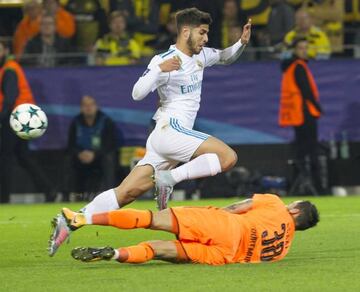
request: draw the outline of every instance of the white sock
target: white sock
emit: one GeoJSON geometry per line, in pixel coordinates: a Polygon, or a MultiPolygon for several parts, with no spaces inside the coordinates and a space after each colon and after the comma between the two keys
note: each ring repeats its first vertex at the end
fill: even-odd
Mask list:
{"type": "Polygon", "coordinates": [[[100,213],[119,209],[120,207],[118,203],[116,195],[114,189],[111,189],[101,193],[97,196],[88,204],[83,208],[81,210],[84,214],[86,219],[86,223],[88,224],[92,224],[92,215],[96,213],[100,213]]]}
{"type": "Polygon", "coordinates": [[[177,183],[181,181],[186,180],[200,178],[209,176],[213,176],[222,171],[220,162],[217,154],[213,153],[206,153],[208,154],[203,154],[192,160],[178,167],[171,170],[170,173],[175,182],[177,183]]]}
{"type": "Polygon", "coordinates": [[[117,260],[119,257],[119,253],[118,249],[114,249],[115,253],[113,257],[112,258],[113,260],[117,260]]]}

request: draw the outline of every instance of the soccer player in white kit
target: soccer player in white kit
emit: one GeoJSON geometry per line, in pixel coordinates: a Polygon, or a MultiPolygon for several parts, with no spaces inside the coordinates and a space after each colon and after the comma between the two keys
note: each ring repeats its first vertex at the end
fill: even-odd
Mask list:
{"type": "MultiPolygon", "coordinates": [[[[195,8],[190,8],[179,11],[176,15],[178,35],[176,44],[171,46],[168,51],[153,58],[144,73],[134,85],[132,95],[134,100],[141,100],[157,88],[160,99],[160,106],[153,117],[156,121],[156,127],[148,138],[146,145],[146,153],[144,157],[118,187],[101,193],[81,210],[84,214],[87,222],[91,222],[92,214],[118,209],[130,203],[145,192],[153,188],[155,178],[156,196],[159,210],[166,208],[169,197],[175,184],[184,180],[212,176],[232,168],[237,163],[237,155],[228,145],[216,138],[192,129],[200,104],[203,75],[204,68],[217,64],[230,64],[236,61],[249,41],[251,33],[251,20],[244,27],[240,40],[230,47],[220,50],[204,47],[208,40],[209,25],[212,23],[210,15],[195,8]],[[176,168],[179,162],[185,163],[176,168]]],[[[64,207],[62,213],[57,215],[53,221],[53,230],[49,243],[49,256],[54,255],[58,248],[69,236],[71,232],[77,229],[79,223],[74,220],[77,214],[64,207]]]]}

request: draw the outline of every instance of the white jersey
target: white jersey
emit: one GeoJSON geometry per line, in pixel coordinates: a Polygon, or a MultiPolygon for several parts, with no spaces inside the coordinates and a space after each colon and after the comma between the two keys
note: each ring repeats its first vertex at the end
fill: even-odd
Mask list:
{"type": "Polygon", "coordinates": [[[161,73],[158,80],[152,89],[153,92],[156,88],[160,98],[161,105],[155,114],[154,119],[156,120],[165,113],[169,116],[179,119],[186,127],[192,128],[198,111],[200,107],[201,94],[204,68],[213,65],[219,61],[219,51],[214,49],[205,48],[197,55],[190,57],[179,50],[173,44],[166,53],[154,56],[147,68],[151,70],[166,60],[174,57],[179,58],[181,66],[179,70],[170,72],[161,73]]]}
{"type": "Polygon", "coordinates": [[[153,118],[158,121],[161,117],[168,118],[177,118],[185,127],[192,128],[194,124],[197,113],[200,107],[202,85],[204,68],[217,64],[227,64],[236,60],[243,50],[244,46],[239,41],[232,46],[224,50],[220,50],[204,47],[200,53],[191,57],[182,52],[173,45],[164,53],[153,57],[142,77],[138,81],[135,85],[133,91],[133,98],[136,100],[141,100],[151,91],[157,89],[160,99],[160,106],[153,118]],[[180,69],[169,72],[162,72],[159,65],[168,59],[177,57],[180,62],[180,69]]]}

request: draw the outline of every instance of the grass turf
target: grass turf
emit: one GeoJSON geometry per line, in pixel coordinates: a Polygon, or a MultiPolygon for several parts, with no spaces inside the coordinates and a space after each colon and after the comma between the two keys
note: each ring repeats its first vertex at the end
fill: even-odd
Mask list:
{"type": "MultiPolygon", "coordinates": [[[[296,234],[291,250],[285,259],[277,263],[249,264],[244,265],[238,264],[214,267],[205,265],[176,264],[154,261],[140,265],[120,264],[113,262],[82,263],[73,260],[70,255],[71,249],[77,246],[99,246],[110,245],[115,247],[131,245],[150,239],[173,239],[171,234],[146,230],[123,231],[108,227],[93,226],[81,229],[73,234],[70,243],[62,246],[53,258],[48,257],[46,250],[50,229],[50,220],[62,206],[57,204],[29,205],[0,205],[0,291],[115,291],[189,291],[334,291],[360,291],[360,197],[335,198],[331,197],[309,198],[318,205],[321,215],[321,221],[316,228],[296,234]]],[[[210,205],[223,206],[235,200],[203,200],[195,202],[170,203],[173,205],[210,205]]],[[[139,201],[130,206],[143,209],[156,207],[154,202],[139,201]]],[[[68,204],[71,208],[78,209],[81,204],[68,204]]]]}

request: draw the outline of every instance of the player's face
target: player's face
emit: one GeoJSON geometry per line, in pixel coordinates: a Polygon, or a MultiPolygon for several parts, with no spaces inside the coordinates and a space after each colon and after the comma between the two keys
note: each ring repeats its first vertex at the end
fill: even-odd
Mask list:
{"type": "Polygon", "coordinates": [[[190,51],[194,54],[198,54],[200,53],[202,49],[208,41],[208,39],[209,25],[203,24],[199,26],[191,29],[189,37],[187,41],[187,44],[190,51]]]}
{"type": "Polygon", "coordinates": [[[300,215],[300,211],[297,207],[298,203],[303,202],[301,201],[295,201],[291,203],[287,206],[287,208],[290,214],[294,219],[296,222],[296,218],[300,215]]]}

